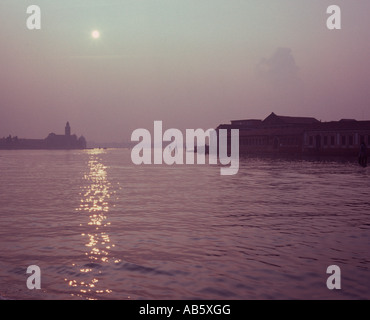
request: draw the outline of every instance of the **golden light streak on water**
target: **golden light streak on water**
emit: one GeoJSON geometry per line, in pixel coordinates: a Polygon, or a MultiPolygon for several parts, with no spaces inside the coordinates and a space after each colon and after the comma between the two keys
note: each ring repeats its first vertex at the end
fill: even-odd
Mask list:
{"type": "Polygon", "coordinates": [[[88,259],[87,263],[78,270],[83,274],[91,274],[90,279],[86,281],[81,281],[78,279],[65,279],[69,286],[80,290],[75,295],[82,298],[90,299],[94,299],[103,295],[111,294],[114,291],[108,287],[99,288],[99,276],[103,273],[98,269],[107,264],[121,262],[121,259],[112,257],[109,250],[115,246],[111,240],[108,229],[111,224],[108,220],[110,208],[109,201],[113,193],[107,174],[106,167],[101,161],[100,155],[104,154],[105,150],[95,149],[89,151],[89,159],[88,164],[89,172],[84,175],[84,179],[87,184],[82,187],[81,194],[81,204],[76,210],[82,215],[86,214],[86,232],[80,233],[86,249],[85,254],[88,259]]]}

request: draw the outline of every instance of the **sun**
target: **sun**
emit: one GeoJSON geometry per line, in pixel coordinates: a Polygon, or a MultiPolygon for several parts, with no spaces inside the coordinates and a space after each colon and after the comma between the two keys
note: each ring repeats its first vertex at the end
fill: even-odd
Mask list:
{"type": "Polygon", "coordinates": [[[96,39],[100,38],[100,32],[97,30],[93,30],[91,34],[94,39],[96,39]]]}

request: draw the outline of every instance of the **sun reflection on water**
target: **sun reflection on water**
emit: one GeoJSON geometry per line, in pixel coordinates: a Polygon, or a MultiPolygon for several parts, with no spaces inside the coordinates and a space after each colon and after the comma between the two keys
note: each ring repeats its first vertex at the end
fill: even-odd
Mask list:
{"type": "Polygon", "coordinates": [[[76,279],[64,279],[69,287],[75,289],[77,292],[71,295],[88,299],[96,299],[108,294],[113,293],[111,289],[105,287],[102,281],[103,269],[110,264],[118,263],[122,260],[113,257],[110,251],[115,247],[111,240],[109,233],[109,225],[110,227],[109,217],[110,205],[109,200],[115,192],[112,188],[107,176],[107,168],[102,162],[102,156],[106,151],[99,149],[89,150],[88,173],[84,174],[85,185],[81,187],[81,202],[76,211],[86,216],[86,224],[81,226],[86,231],[80,234],[84,241],[86,263],[82,265],[73,264],[74,267],[78,268],[76,279]]]}

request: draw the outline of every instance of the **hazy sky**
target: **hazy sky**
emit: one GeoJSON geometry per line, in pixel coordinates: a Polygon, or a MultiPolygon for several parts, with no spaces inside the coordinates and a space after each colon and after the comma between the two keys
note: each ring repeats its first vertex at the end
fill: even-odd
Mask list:
{"type": "Polygon", "coordinates": [[[45,138],[49,132],[63,133],[66,120],[70,121],[73,133],[82,134],[89,140],[104,142],[129,140],[132,131],[141,127],[152,130],[154,120],[162,120],[165,128],[210,128],[234,119],[264,118],[272,112],[285,115],[312,116],[324,120],[337,120],[343,118],[370,119],[370,0],[278,0],[34,0],[0,0],[0,138],[9,134],[32,138],[45,138]],[[342,30],[330,31],[326,28],[326,8],[333,4],[340,5],[342,12],[342,30]],[[26,28],[27,15],[26,10],[30,4],[40,5],[42,12],[42,30],[31,31],[26,28]],[[98,40],[91,37],[92,30],[100,30],[101,36],[98,40]]]}

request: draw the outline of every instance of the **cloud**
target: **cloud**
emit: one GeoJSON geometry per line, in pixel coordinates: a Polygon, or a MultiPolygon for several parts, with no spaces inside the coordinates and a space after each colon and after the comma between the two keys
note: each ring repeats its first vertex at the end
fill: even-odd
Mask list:
{"type": "Polygon", "coordinates": [[[268,59],[264,58],[261,60],[257,66],[257,72],[258,76],[273,85],[281,88],[291,86],[295,86],[297,82],[301,82],[299,75],[299,69],[292,54],[291,48],[278,48],[272,56],[268,59]]]}
{"type": "Polygon", "coordinates": [[[297,64],[290,48],[278,48],[270,58],[263,58],[256,66],[257,81],[260,87],[259,95],[261,93],[261,100],[264,106],[274,110],[278,112],[290,114],[296,114],[302,112],[305,102],[303,82],[297,64]]]}

